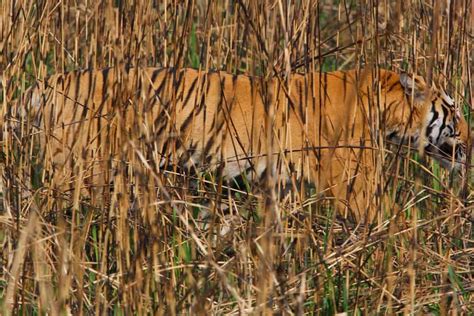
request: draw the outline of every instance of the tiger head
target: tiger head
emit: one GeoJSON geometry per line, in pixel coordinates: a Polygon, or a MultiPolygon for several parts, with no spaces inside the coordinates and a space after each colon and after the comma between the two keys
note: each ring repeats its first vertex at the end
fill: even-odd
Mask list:
{"type": "Polygon", "coordinates": [[[468,125],[462,113],[461,107],[456,105],[453,99],[442,90],[435,87],[429,87],[421,77],[417,76],[410,77],[406,74],[400,74],[400,81],[408,100],[413,100],[413,107],[421,124],[417,129],[417,135],[413,137],[414,143],[420,150],[421,154],[425,153],[441,163],[443,167],[453,170],[462,170],[466,164],[467,150],[471,148],[468,125]]]}

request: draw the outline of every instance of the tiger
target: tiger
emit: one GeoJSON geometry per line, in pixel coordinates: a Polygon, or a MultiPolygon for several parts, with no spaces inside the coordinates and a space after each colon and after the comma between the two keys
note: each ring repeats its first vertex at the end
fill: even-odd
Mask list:
{"type": "Polygon", "coordinates": [[[383,150],[388,142],[402,146],[407,145],[437,160],[447,169],[460,170],[465,166],[470,139],[468,125],[459,107],[443,90],[428,85],[422,77],[383,69],[366,69],[326,72],[293,73],[286,77],[276,76],[269,78],[216,71],[205,71],[189,68],[114,67],[104,69],[86,70],[57,74],[37,83],[28,94],[28,107],[44,153],[52,164],[49,168],[55,176],[55,183],[70,181],[74,167],[79,160],[85,163],[80,176],[92,187],[109,172],[110,162],[139,140],[147,144],[153,153],[145,156],[161,168],[175,164],[186,170],[220,170],[224,179],[232,179],[242,174],[250,175],[257,181],[269,174],[278,174],[278,180],[290,182],[294,179],[312,182],[319,192],[333,201],[339,211],[358,221],[372,221],[379,211],[374,207],[376,152],[383,150]]]}

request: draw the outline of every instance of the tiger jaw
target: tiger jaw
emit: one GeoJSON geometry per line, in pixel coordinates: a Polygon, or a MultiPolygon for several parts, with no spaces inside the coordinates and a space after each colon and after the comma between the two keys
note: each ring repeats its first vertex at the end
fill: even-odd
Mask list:
{"type": "Polygon", "coordinates": [[[421,155],[427,154],[429,156],[439,162],[442,167],[451,171],[455,171],[462,170],[466,163],[466,151],[462,144],[458,143],[454,146],[447,140],[439,145],[435,145],[428,140],[420,140],[418,132],[410,136],[400,137],[397,133],[393,132],[388,134],[388,140],[400,146],[408,146],[411,148],[418,148],[421,155]],[[453,147],[455,148],[455,152],[453,152],[453,147]]]}
{"type": "Polygon", "coordinates": [[[457,144],[453,146],[450,142],[446,141],[438,146],[436,146],[429,144],[425,146],[425,150],[426,154],[439,162],[442,167],[451,171],[458,171],[463,169],[466,163],[466,151],[462,144],[457,144]]]}

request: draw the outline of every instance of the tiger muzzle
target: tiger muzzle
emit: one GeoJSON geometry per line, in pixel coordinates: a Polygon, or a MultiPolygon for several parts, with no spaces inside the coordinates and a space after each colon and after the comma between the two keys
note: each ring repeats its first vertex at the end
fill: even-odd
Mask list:
{"type": "Polygon", "coordinates": [[[459,170],[465,165],[466,161],[466,151],[465,147],[460,144],[456,144],[454,145],[448,142],[443,142],[439,147],[436,153],[433,157],[438,160],[439,160],[442,166],[448,169],[455,170],[459,170]]]}

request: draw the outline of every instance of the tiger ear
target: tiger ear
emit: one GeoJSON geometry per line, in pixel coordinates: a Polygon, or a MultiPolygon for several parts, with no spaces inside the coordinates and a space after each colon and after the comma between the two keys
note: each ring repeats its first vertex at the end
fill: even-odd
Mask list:
{"type": "Polygon", "coordinates": [[[404,89],[406,95],[410,96],[414,95],[414,102],[423,102],[429,94],[429,89],[423,78],[419,76],[411,76],[406,73],[402,73],[400,76],[400,82],[404,89]]]}

